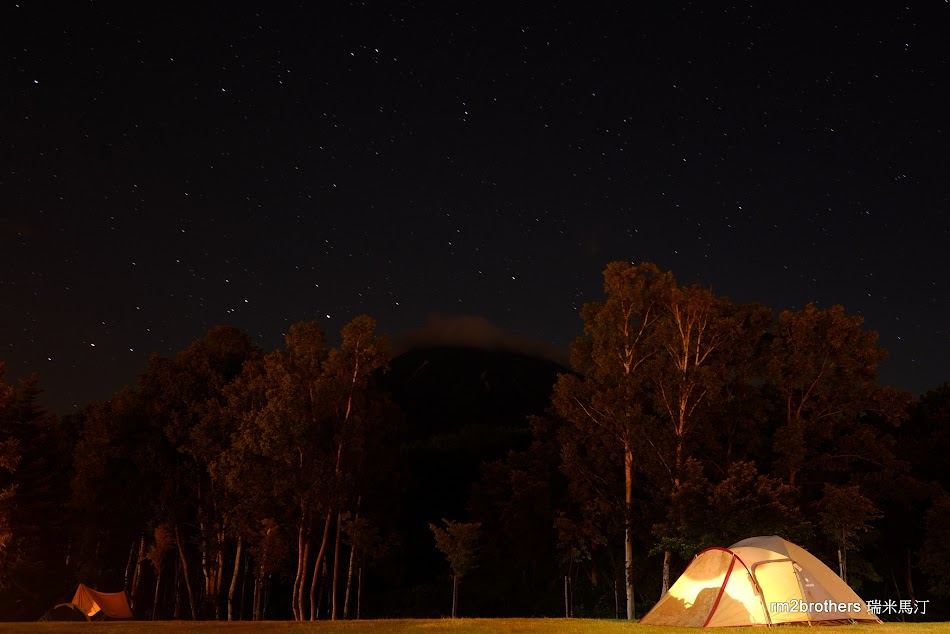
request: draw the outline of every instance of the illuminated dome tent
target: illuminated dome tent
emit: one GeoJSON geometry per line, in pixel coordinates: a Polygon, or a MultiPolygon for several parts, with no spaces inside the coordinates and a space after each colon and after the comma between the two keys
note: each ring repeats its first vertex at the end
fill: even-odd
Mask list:
{"type": "Polygon", "coordinates": [[[680,577],[640,623],[654,625],[690,627],[721,627],[751,625],[801,624],[805,625],[859,622],[880,622],[879,618],[869,611],[864,601],[837,575],[822,562],[800,547],[777,536],[747,538],[727,548],[714,547],[700,552],[680,577]]]}

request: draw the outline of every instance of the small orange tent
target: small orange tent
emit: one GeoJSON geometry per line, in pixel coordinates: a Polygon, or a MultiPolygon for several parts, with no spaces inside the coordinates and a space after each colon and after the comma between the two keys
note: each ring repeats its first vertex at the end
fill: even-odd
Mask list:
{"type": "Polygon", "coordinates": [[[777,536],[747,538],[727,548],[714,547],[699,553],[679,579],[639,623],[643,624],[688,627],[722,627],[747,625],[820,624],[880,621],[854,591],[824,563],[800,547],[777,536]]]}
{"type": "Polygon", "coordinates": [[[133,618],[125,592],[106,593],[97,591],[80,583],[71,602],[91,619],[101,612],[101,616],[108,618],[120,619],[133,618]]]}

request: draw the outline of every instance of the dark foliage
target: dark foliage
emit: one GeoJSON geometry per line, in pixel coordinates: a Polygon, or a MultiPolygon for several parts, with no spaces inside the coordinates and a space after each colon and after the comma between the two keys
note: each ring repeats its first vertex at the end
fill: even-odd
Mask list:
{"type": "Polygon", "coordinates": [[[773,314],[762,306],[739,306],[702,289],[680,289],[670,275],[651,267],[638,292],[627,264],[614,264],[606,302],[585,307],[586,333],[574,347],[573,371],[547,360],[506,349],[431,347],[410,350],[386,362],[386,338],[374,334],[375,322],[363,316],[346,327],[341,348],[331,350],[315,323],[293,326],[285,350],[262,352],[237,328],[218,327],[173,358],[154,357],[137,384],[60,420],[37,406],[38,379],[7,386],[0,373],[0,602],[4,619],[33,620],[70,597],[77,581],[128,592],[139,618],[190,618],[239,619],[340,618],[439,616],[449,613],[449,569],[461,586],[458,611],[467,616],[621,616],[626,613],[625,560],[632,562],[632,586],[639,616],[658,598],[665,562],[674,580],[697,550],[773,532],[801,544],[846,576],[865,598],[930,600],[927,617],[947,618],[935,599],[949,595],[950,388],[946,384],[916,400],[877,383],[876,367],[885,354],[859,320],[839,307],[773,314]],[[646,333],[636,376],[615,363],[617,347],[630,342],[617,320],[623,316],[646,333]],[[477,541],[457,551],[438,529],[444,526],[480,526],[477,541]],[[709,338],[685,336],[687,317],[708,328],[709,338]],[[687,364],[686,348],[706,345],[701,362],[687,364]]]}

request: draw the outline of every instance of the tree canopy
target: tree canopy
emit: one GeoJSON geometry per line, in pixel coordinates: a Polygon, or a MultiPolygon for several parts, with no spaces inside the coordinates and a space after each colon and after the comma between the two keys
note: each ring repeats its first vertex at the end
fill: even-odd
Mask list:
{"type": "Polygon", "coordinates": [[[107,400],[91,402],[64,418],[42,410],[38,376],[8,385],[0,362],[0,601],[17,608],[5,617],[35,619],[79,582],[127,592],[138,618],[281,619],[313,620],[370,616],[436,616],[445,612],[445,565],[453,578],[452,616],[458,615],[459,580],[465,579],[465,614],[636,617],[649,607],[698,550],[760,534],[777,534],[802,545],[873,598],[947,596],[948,472],[950,389],[944,385],[918,399],[877,382],[877,368],[886,356],[874,332],[839,305],[776,312],[760,304],[739,304],[699,285],[686,285],[652,263],[613,262],[604,269],[603,297],[584,306],[569,368],[504,350],[415,349],[394,358],[373,317],[358,316],[330,337],[312,320],[289,325],[281,347],[264,351],[235,326],[217,326],[172,356],[153,356],[139,379],[107,400]]]}

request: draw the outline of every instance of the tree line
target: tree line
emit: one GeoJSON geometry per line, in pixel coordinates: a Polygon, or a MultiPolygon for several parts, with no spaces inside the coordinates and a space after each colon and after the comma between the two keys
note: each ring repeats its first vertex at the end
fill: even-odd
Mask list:
{"type": "Polygon", "coordinates": [[[292,325],[281,349],[264,352],[240,329],[220,325],[173,357],[153,356],[136,384],[61,419],[39,408],[37,377],[11,387],[0,379],[0,597],[15,608],[4,618],[35,619],[82,581],[106,590],[125,588],[138,618],[247,619],[284,618],[303,620],[442,614],[637,617],[654,603],[698,550],[761,534],[778,534],[807,547],[870,599],[950,597],[950,550],[942,539],[950,530],[950,474],[943,456],[950,447],[950,386],[917,398],[877,382],[876,369],[886,355],[873,332],[839,306],[780,312],[755,304],[737,304],[700,286],[686,286],[654,265],[614,262],[604,269],[604,299],[582,308],[583,332],[572,345],[570,366],[551,379],[549,406],[523,421],[523,438],[501,458],[484,460],[477,478],[461,483],[457,517],[404,517],[410,481],[439,479],[413,458],[426,449],[408,441],[413,423],[385,381],[391,356],[387,339],[369,316],[357,317],[343,328],[335,348],[315,322],[292,325]],[[408,572],[422,568],[429,581],[406,588],[408,572]],[[443,563],[431,563],[434,550],[445,554],[443,563]]]}

